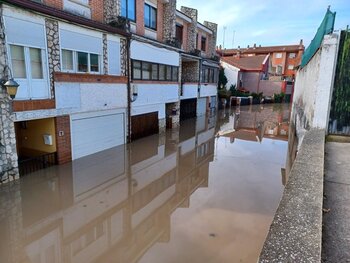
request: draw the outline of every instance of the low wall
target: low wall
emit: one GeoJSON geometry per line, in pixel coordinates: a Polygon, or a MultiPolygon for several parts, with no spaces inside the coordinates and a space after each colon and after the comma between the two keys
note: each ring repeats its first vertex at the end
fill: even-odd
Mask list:
{"type": "Polygon", "coordinates": [[[283,195],[282,199],[276,213],[260,256],[259,262],[321,262],[322,228],[323,186],[324,164],[325,130],[319,129],[312,129],[306,133],[300,146],[300,149],[292,167],[283,195]]]}
{"type": "Polygon", "coordinates": [[[276,92],[276,94],[280,94],[282,91],[282,81],[281,81],[262,80],[261,80],[259,84],[259,92],[263,92],[263,95],[266,96],[273,96],[276,92]]]}

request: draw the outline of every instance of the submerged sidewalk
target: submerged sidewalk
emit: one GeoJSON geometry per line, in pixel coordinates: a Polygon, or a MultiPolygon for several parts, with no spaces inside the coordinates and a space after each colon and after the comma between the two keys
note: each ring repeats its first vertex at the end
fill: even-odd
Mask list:
{"type": "Polygon", "coordinates": [[[350,262],[350,143],[341,143],[331,142],[326,144],[325,169],[325,183],[324,188],[325,197],[324,201],[323,230],[322,261],[325,262],[350,262]]]}

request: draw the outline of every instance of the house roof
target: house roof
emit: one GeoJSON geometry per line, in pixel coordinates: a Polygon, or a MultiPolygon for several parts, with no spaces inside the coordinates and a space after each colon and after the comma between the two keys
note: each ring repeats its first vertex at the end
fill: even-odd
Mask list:
{"type": "Polygon", "coordinates": [[[228,57],[222,57],[221,60],[222,61],[238,68],[242,70],[249,71],[261,71],[262,69],[262,65],[266,63],[268,55],[256,55],[258,56],[244,57],[232,57],[234,56],[228,57]]]}
{"type": "Polygon", "coordinates": [[[4,0],[0,1],[28,10],[40,13],[42,14],[71,22],[84,26],[93,28],[128,37],[131,35],[123,30],[100,22],[89,19],[76,15],[72,14],[68,12],[39,3],[33,1],[13,0],[4,0]]]}
{"type": "Polygon", "coordinates": [[[304,50],[304,46],[302,44],[300,45],[293,45],[275,46],[255,47],[243,48],[237,49],[233,49],[217,50],[218,53],[223,56],[230,56],[238,54],[236,53],[245,54],[267,54],[275,52],[297,52],[300,50],[304,50]]]}

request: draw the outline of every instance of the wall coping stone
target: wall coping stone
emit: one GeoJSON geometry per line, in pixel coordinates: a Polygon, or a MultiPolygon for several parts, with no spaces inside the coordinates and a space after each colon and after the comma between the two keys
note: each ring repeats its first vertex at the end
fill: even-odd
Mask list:
{"type": "Polygon", "coordinates": [[[307,131],[302,141],[299,152],[292,167],[281,201],[272,223],[258,262],[321,262],[322,232],[323,183],[324,171],[325,130],[321,129],[312,129],[307,131]]]}

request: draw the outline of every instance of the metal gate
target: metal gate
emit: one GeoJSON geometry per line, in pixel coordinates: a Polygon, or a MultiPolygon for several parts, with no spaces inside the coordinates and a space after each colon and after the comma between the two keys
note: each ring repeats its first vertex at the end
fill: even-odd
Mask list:
{"type": "Polygon", "coordinates": [[[332,102],[330,115],[329,126],[329,134],[345,135],[350,136],[350,32],[348,27],[347,29],[341,32],[341,36],[340,40],[338,57],[336,71],[332,102]]]}

